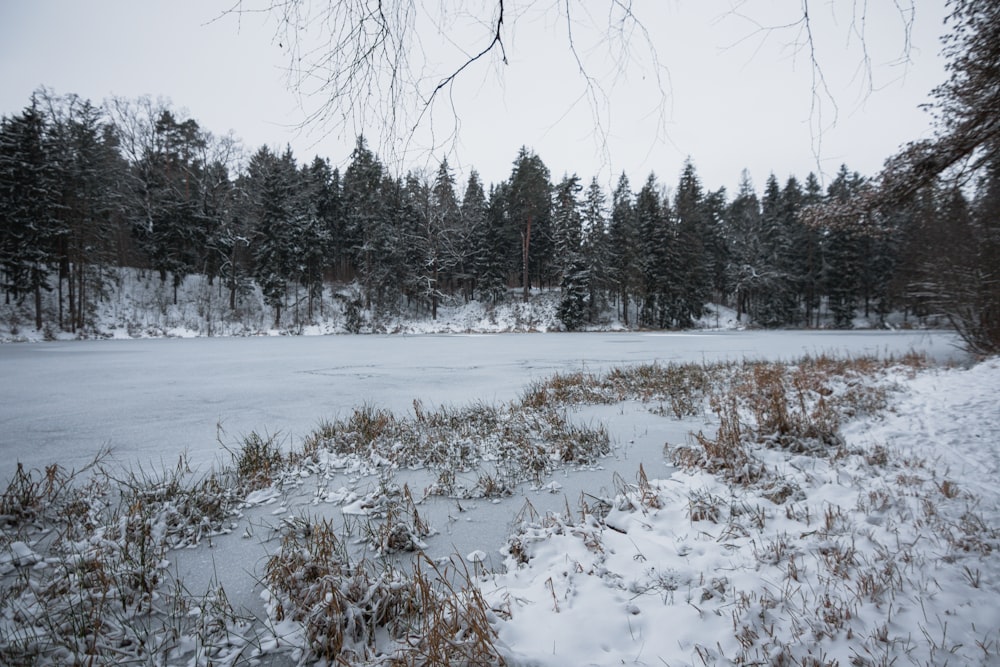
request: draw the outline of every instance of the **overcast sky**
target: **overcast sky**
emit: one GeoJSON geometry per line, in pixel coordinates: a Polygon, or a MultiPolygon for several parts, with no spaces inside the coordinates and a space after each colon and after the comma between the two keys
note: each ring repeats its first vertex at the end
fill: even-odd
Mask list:
{"type": "MultiPolygon", "coordinates": [[[[447,148],[460,177],[475,166],[488,184],[506,178],[520,145],[536,150],[557,180],[566,172],[576,172],[586,181],[595,175],[607,186],[624,170],[637,190],[651,170],[667,185],[675,183],[685,158],[691,156],[706,188],[736,188],[742,169],[748,169],[759,191],[772,170],[781,180],[821,170],[827,180],[841,164],[870,175],[904,142],[930,134],[930,116],[918,107],[944,78],[939,39],[943,30],[944,0],[919,0],[913,24],[908,62],[900,62],[907,32],[892,0],[845,0],[809,2],[817,55],[831,96],[814,97],[808,51],[794,48],[801,33],[795,28],[765,32],[758,27],[783,25],[801,17],[801,0],[703,1],[637,0],[633,8],[648,30],[662,68],[658,78],[641,37],[633,38],[632,64],[619,75],[608,74],[614,64],[605,50],[587,50],[585,60],[607,96],[598,98],[602,131],[595,131],[595,110],[579,98],[585,87],[566,45],[566,22],[550,2],[536,3],[550,9],[528,9],[525,2],[506,4],[512,33],[506,34],[508,65],[490,61],[465,71],[453,94],[461,125],[458,141],[428,154],[426,135],[416,137],[402,163],[405,168],[433,166],[447,148]],[[872,65],[870,87],[861,66],[865,47],[872,65]],[[865,41],[859,38],[863,8],[865,41]]],[[[220,16],[236,0],[1,0],[0,5],[0,114],[19,113],[39,85],[99,102],[112,95],[165,97],[216,135],[234,131],[250,151],[264,144],[280,149],[289,143],[300,162],[321,155],[344,165],[360,128],[377,147],[380,124],[370,117],[351,124],[299,130],[297,126],[319,100],[298,97],[286,86],[287,40],[275,37],[275,20],[264,15],[220,16]]],[[[437,138],[453,127],[444,107],[435,114],[437,138]]],[[[453,35],[424,34],[425,46],[453,35]]],[[[589,18],[577,9],[574,17],[583,25],[589,18]]],[[[429,0],[426,5],[435,11],[443,3],[429,0]]],[[[583,43],[586,29],[578,26],[577,38],[583,43]]]]}

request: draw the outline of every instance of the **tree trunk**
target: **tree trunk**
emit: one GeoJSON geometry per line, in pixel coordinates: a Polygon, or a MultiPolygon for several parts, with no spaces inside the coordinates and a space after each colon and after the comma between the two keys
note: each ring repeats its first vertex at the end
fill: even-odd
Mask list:
{"type": "Polygon", "coordinates": [[[530,291],[529,262],[529,255],[531,239],[531,234],[532,218],[528,216],[525,230],[522,233],[522,255],[523,273],[522,277],[523,293],[523,297],[525,301],[529,301],[530,291]]]}
{"type": "Polygon", "coordinates": [[[69,330],[75,334],[77,325],[77,310],[75,282],[79,271],[79,266],[77,262],[73,262],[70,266],[68,273],[68,291],[69,313],[69,330]]]}
{"type": "Polygon", "coordinates": [[[77,268],[77,278],[78,282],[77,297],[77,305],[76,312],[77,320],[76,329],[78,330],[84,328],[84,289],[85,285],[84,278],[84,268],[82,265],[77,268]]]}
{"type": "Polygon", "coordinates": [[[41,282],[39,272],[36,265],[35,271],[34,282],[35,321],[36,330],[41,331],[42,327],[42,311],[41,288],[41,282]]]}
{"type": "Polygon", "coordinates": [[[438,282],[438,270],[436,260],[433,266],[433,284],[431,297],[432,313],[432,320],[436,321],[437,317],[438,303],[438,292],[437,288],[438,282]]]}

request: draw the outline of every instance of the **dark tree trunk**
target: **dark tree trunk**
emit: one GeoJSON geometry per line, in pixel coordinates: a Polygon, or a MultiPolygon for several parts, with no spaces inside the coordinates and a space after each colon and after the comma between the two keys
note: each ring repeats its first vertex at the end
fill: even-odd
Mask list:
{"type": "Polygon", "coordinates": [[[529,301],[530,291],[529,258],[531,239],[531,231],[532,221],[531,216],[528,216],[525,230],[522,233],[522,262],[523,272],[522,276],[523,296],[525,301],[529,301]]]}

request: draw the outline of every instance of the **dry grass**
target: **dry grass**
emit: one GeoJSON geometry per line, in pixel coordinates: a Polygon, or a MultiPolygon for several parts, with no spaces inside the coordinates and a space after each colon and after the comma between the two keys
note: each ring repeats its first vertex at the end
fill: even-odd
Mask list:
{"type": "Polygon", "coordinates": [[[420,555],[409,572],[363,560],[351,560],[348,549],[330,522],[322,520],[303,529],[285,532],[280,550],[266,562],[265,581],[272,593],[271,612],[277,621],[289,617],[303,625],[311,658],[341,664],[367,663],[381,654],[375,643],[391,638],[391,653],[380,655],[392,665],[496,665],[505,663],[495,646],[496,633],[490,622],[492,615],[467,570],[439,565],[420,555]]]}
{"type": "Polygon", "coordinates": [[[707,365],[693,364],[660,364],[656,362],[612,369],[602,374],[579,372],[554,375],[547,379],[534,381],[521,395],[520,406],[536,409],[573,404],[606,404],[629,400],[639,400],[645,402],[658,402],[669,406],[669,412],[678,418],[701,414],[704,398],[718,377],[725,372],[726,364],[707,365]]]}
{"type": "Polygon", "coordinates": [[[509,495],[514,486],[525,481],[540,482],[555,466],[589,464],[610,451],[610,438],[602,425],[582,426],[572,423],[564,411],[551,406],[535,408],[511,404],[496,406],[477,403],[461,408],[444,406],[429,411],[419,401],[415,401],[413,417],[397,417],[383,410],[364,407],[354,411],[348,418],[324,423],[305,439],[302,451],[291,455],[293,460],[317,461],[327,454],[389,463],[397,467],[427,467],[437,471],[438,481],[430,491],[446,495],[495,497],[509,495]],[[477,471],[479,481],[471,488],[460,487],[458,473],[477,471]],[[493,466],[493,472],[482,471],[487,461],[493,466]]]}
{"type": "Polygon", "coordinates": [[[166,555],[169,549],[191,545],[225,531],[238,493],[232,477],[215,475],[192,479],[182,462],[176,470],[156,477],[133,472],[117,478],[101,468],[85,486],[68,485],[73,476],[49,468],[44,478],[36,479],[20,470],[4,495],[9,508],[31,506],[32,522],[19,533],[31,547],[30,561],[16,563],[16,570],[6,573],[0,598],[0,616],[15,622],[0,624],[0,664],[101,664],[152,663],[173,650],[223,657],[232,646],[237,626],[246,623],[225,603],[224,592],[216,591],[203,598],[185,593],[177,581],[170,591],[166,555]],[[194,638],[187,648],[179,648],[182,635],[194,638]],[[185,615],[184,609],[196,608],[203,612],[197,617],[185,615]]]}

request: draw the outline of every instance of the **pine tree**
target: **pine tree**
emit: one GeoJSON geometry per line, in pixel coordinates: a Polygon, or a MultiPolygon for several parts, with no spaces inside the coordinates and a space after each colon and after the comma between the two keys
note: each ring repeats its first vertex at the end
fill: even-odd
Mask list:
{"type": "Polygon", "coordinates": [[[552,259],[550,225],[551,207],[549,171],[540,158],[522,146],[515,161],[509,182],[508,197],[508,220],[518,229],[520,240],[523,299],[528,300],[533,275],[537,284],[541,285],[551,268],[552,259]]]}
{"type": "Polygon", "coordinates": [[[640,304],[643,282],[641,250],[643,243],[633,196],[628,179],[624,173],[620,177],[612,196],[612,209],[608,232],[609,242],[610,279],[620,299],[623,322],[627,328],[630,323],[630,302],[634,299],[636,305],[640,304]]]}
{"type": "Polygon", "coordinates": [[[73,332],[85,326],[85,318],[110,281],[109,268],[118,260],[116,242],[123,230],[119,213],[117,184],[128,168],[118,153],[117,140],[102,111],[89,102],[71,95],[62,98],[46,95],[50,129],[48,139],[53,175],[53,194],[59,203],[56,212],[59,222],[55,242],[59,274],[57,283],[58,325],[73,332]]]}
{"type": "Polygon", "coordinates": [[[150,179],[147,183],[150,204],[148,226],[139,226],[140,238],[153,262],[153,268],[160,272],[161,281],[165,281],[168,273],[172,275],[173,299],[177,304],[177,290],[186,275],[199,268],[197,258],[206,241],[207,233],[205,220],[200,215],[199,203],[201,194],[198,190],[203,163],[199,159],[199,152],[205,148],[207,139],[193,119],[178,121],[170,110],[164,110],[156,120],[154,127],[153,150],[146,156],[150,179]]]}

